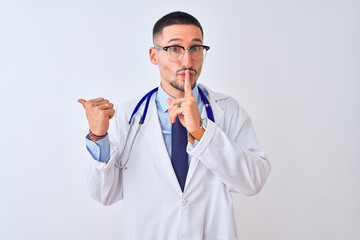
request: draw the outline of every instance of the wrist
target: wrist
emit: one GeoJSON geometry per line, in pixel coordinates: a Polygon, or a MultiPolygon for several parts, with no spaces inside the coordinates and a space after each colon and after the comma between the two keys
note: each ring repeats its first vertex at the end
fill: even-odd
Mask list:
{"type": "Polygon", "coordinates": [[[94,142],[95,142],[102,139],[106,137],[107,133],[103,134],[104,135],[100,135],[94,134],[89,128],[89,133],[88,135],[90,140],[94,142]]]}
{"type": "Polygon", "coordinates": [[[207,128],[207,118],[205,118],[201,120],[201,125],[200,129],[197,130],[193,132],[189,132],[188,137],[188,141],[192,144],[194,144],[195,139],[196,140],[200,141],[205,132],[207,128]]]}
{"type": "Polygon", "coordinates": [[[101,129],[93,128],[89,127],[89,132],[98,136],[103,136],[107,134],[107,129],[101,129]]]}

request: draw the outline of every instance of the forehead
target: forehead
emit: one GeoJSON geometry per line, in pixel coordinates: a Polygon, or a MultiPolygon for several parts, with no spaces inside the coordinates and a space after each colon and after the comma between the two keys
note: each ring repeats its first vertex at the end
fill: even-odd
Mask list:
{"type": "Polygon", "coordinates": [[[203,37],[200,28],[194,25],[173,25],[163,28],[163,29],[159,39],[162,43],[167,44],[173,42],[181,43],[184,42],[195,42],[202,43],[203,39],[203,37]]]}

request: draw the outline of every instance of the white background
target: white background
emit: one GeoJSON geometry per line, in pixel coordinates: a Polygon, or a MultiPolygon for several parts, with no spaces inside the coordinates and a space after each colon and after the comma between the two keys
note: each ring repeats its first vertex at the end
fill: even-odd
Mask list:
{"type": "Polygon", "coordinates": [[[40,1],[0,0],[0,90],[1,97],[0,150],[0,239],[54,240],[61,239],[121,239],[121,202],[107,208],[92,200],[88,194],[82,169],[84,140],[88,127],[83,108],[76,102],[79,97],[87,99],[103,96],[117,103],[143,94],[159,83],[158,69],[150,63],[148,56],[153,24],[166,13],[177,10],[187,11],[199,19],[205,31],[205,44],[211,46],[199,81],[213,89],[234,96],[252,117],[258,137],[272,165],[272,172],[261,193],[253,198],[234,194],[235,210],[240,240],[300,240],[325,239],[360,240],[360,191],[359,184],[360,90],[360,5],[358,1],[343,0],[335,1],[265,1],[149,1],[71,0],[40,1]]]}

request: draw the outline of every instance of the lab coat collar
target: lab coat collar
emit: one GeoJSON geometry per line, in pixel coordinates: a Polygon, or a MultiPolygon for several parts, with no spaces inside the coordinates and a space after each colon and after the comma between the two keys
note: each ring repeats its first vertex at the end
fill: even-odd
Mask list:
{"type": "MultiPolygon", "coordinates": [[[[216,124],[218,127],[223,120],[224,112],[218,105],[217,102],[228,98],[229,97],[225,95],[220,93],[214,92],[204,85],[202,84],[198,84],[200,88],[201,88],[208,99],[210,103],[212,110],[213,110],[214,118],[216,124]]],[[[203,118],[207,117],[206,109],[204,108],[201,115],[202,115],[202,119],[203,118]]]]}

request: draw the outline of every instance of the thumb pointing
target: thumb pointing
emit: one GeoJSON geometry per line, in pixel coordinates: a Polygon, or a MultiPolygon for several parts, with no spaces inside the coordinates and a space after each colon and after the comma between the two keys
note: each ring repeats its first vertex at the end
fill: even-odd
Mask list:
{"type": "Polygon", "coordinates": [[[85,106],[86,100],[82,99],[78,99],[78,102],[81,103],[84,108],[85,108],[85,106]]]}

